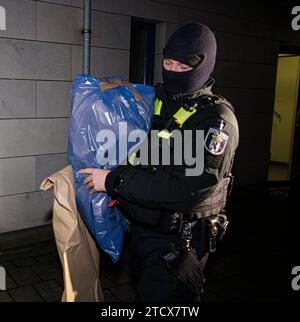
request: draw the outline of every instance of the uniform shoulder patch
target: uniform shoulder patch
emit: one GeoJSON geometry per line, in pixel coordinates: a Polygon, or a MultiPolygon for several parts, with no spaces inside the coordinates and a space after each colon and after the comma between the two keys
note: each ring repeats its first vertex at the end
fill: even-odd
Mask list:
{"type": "Polygon", "coordinates": [[[215,128],[209,128],[209,129],[205,138],[204,145],[206,150],[212,154],[215,155],[219,155],[223,154],[229,138],[229,135],[222,131],[222,130],[215,128]]]}

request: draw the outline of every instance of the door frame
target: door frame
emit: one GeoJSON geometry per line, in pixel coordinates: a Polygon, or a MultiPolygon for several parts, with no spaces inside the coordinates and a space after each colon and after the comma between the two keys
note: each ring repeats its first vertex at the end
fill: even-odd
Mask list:
{"type": "MultiPolygon", "coordinates": [[[[300,162],[300,82],[299,80],[298,89],[298,94],[297,99],[296,112],[294,121],[295,123],[292,146],[291,149],[290,166],[289,177],[289,181],[295,183],[299,184],[300,177],[297,178],[297,174],[296,167],[297,162],[300,162]]],[[[280,54],[284,54],[295,55],[300,56],[300,46],[298,45],[289,44],[281,43],[279,47],[279,52],[280,54]]]]}

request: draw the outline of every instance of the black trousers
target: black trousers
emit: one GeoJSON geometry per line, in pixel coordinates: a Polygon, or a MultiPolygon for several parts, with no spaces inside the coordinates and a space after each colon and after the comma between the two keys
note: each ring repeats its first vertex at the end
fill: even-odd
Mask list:
{"type": "MultiPolygon", "coordinates": [[[[131,225],[130,242],[130,247],[131,269],[136,286],[137,296],[137,302],[193,302],[197,300],[181,285],[180,287],[176,278],[171,274],[168,271],[160,256],[168,247],[170,242],[177,242],[180,238],[179,234],[164,234],[136,224],[131,225]]],[[[199,266],[203,272],[208,256],[203,243],[203,236],[201,236],[202,229],[197,224],[197,230],[193,229],[192,247],[197,253],[199,261],[199,266]]]]}

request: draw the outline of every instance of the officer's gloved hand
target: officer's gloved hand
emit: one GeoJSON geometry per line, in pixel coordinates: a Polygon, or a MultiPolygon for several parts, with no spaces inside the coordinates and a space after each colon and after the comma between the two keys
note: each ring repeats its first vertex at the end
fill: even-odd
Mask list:
{"type": "Polygon", "coordinates": [[[179,281],[185,284],[196,297],[203,293],[205,280],[202,270],[195,254],[187,250],[182,250],[181,253],[181,257],[179,261],[177,266],[173,268],[175,274],[179,281]]]}
{"type": "Polygon", "coordinates": [[[205,280],[201,266],[198,260],[196,255],[191,251],[185,248],[178,251],[171,252],[163,257],[166,266],[171,274],[173,274],[181,285],[186,288],[187,291],[195,297],[199,296],[203,293],[205,280]]]}

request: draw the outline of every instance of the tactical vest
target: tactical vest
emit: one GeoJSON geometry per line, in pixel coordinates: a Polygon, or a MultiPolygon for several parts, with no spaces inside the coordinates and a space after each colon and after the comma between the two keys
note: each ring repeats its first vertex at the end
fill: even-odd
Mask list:
{"type": "MultiPolygon", "coordinates": [[[[213,193],[209,197],[202,201],[199,201],[193,209],[191,209],[191,214],[183,214],[192,220],[196,220],[213,215],[217,215],[223,213],[229,195],[232,187],[233,177],[231,173],[233,158],[232,158],[226,175],[217,185],[213,193]]],[[[181,106],[166,123],[163,129],[157,135],[163,139],[169,140],[172,135],[172,131],[178,128],[182,128],[185,122],[196,113],[198,109],[208,108],[221,103],[227,106],[230,110],[234,112],[232,105],[222,97],[215,95],[203,95],[199,101],[188,106],[181,106]]],[[[156,99],[154,105],[154,117],[160,117],[163,106],[163,101],[157,98],[156,99]]],[[[164,222],[162,226],[165,226],[164,222]]]]}

